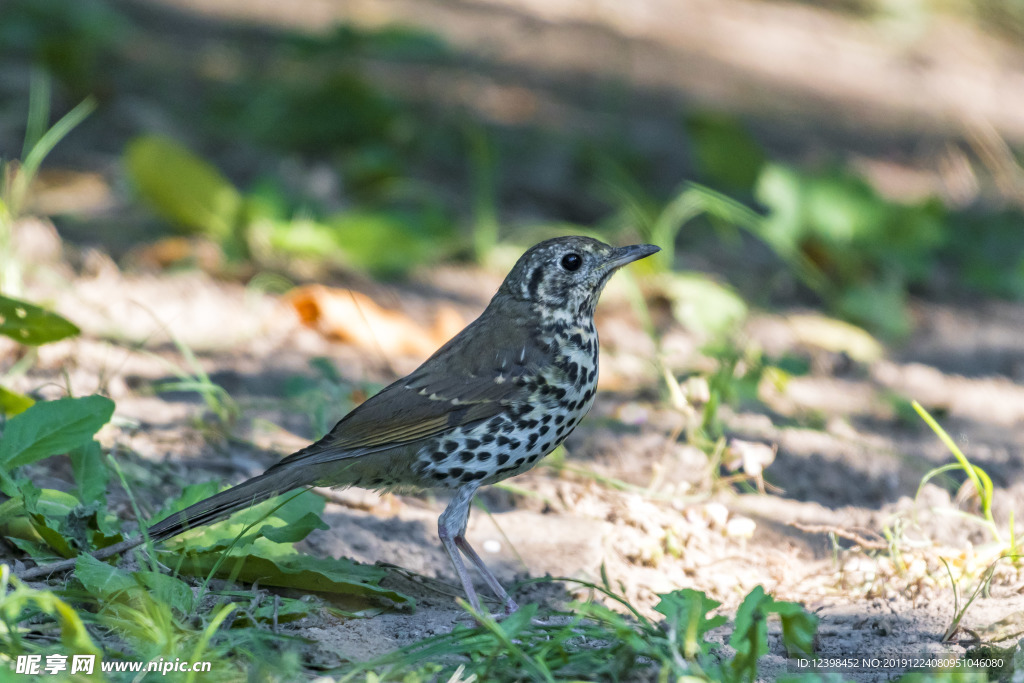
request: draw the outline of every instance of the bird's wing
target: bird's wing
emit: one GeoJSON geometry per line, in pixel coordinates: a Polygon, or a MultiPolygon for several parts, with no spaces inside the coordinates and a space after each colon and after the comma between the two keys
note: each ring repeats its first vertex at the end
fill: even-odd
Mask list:
{"type": "Polygon", "coordinates": [[[349,458],[405,445],[418,440],[441,435],[461,425],[476,423],[494,417],[511,405],[527,401],[532,390],[525,379],[536,374],[547,353],[533,338],[521,320],[487,321],[486,313],[450,341],[410,375],[393,383],[349,413],[321,440],[283,459],[273,467],[320,463],[349,458]],[[481,326],[490,333],[484,336],[478,333],[481,326]]]}

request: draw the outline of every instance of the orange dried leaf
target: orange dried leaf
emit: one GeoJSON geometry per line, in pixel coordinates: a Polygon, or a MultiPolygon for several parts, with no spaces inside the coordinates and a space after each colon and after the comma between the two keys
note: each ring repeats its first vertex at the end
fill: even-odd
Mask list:
{"type": "Polygon", "coordinates": [[[404,356],[427,357],[465,325],[462,317],[452,308],[446,307],[439,310],[433,325],[428,329],[401,312],[383,308],[365,294],[346,289],[335,289],[320,285],[310,285],[294,289],[287,298],[303,323],[327,337],[390,356],[404,356]]]}

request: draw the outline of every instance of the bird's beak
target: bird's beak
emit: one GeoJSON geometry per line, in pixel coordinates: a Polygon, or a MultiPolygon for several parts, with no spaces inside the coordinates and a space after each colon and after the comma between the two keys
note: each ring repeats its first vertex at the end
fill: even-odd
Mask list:
{"type": "Polygon", "coordinates": [[[661,250],[660,247],[647,244],[641,244],[615,248],[605,265],[606,269],[610,270],[614,270],[628,264],[656,253],[661,250]]]}

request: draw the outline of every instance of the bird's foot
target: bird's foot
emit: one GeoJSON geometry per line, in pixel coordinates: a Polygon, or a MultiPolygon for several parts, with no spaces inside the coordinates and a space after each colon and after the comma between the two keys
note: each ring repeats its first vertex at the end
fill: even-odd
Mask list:
{"type": "MultiPolygon", "coordinates": [[[[501,621],[509,617],[519,609],[518,604],[510,597],[508,597],[502,610],[498,612],[493,613],[480,607],[470,607],[468,612],[458,619],[461,620],[465,619],[471,621],[478,626],[484,626],[484,621],[481,617],[495,621],[501,621]]],[[[469,607],[464,602],[463,607],[469,607]]]]}

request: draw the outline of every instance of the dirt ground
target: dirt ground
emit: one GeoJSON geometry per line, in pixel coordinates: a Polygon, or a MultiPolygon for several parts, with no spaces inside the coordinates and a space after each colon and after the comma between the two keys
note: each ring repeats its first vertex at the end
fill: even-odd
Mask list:
{"type": "MultiPolygon", "coordinates": [[[[532,496],[491,490],[481,496],[492,514],[474,513],[468,535],[503,581],[548,575],[599,581],[601,569],[636,603],[650,610],[658,593],[689,586],[705,591],[729,612],[758,583],[781,599],[799,601],[821,617],[820,646],[822,655],[895,656],[960,655],[971,633],[997,629],[1001,619],[1020,624],[1024,603],[1024,575],[1008,561],[996,568],[990,594],[971,606],[953,643],[938,642],[953,616],[954,598],[938,558],[946,558],[956,574],[977,574],[1000,553],[977,522],[954,515],[955,510],[972,510],[975,500],[952,501],[949,492],[930,484],[914,499],[923,472],[951,458],[926,427],[898,424],[880,407],[884,390],[921,397],[968,452],[996,481],[996,519],[1022,518],[1024,492],[1018,448],[1024,390],[1005,375],[964,373],[971,354],[935,351],[962,346],[957,326],[928,325],[906,352],[836,376],[818,371],[794,380],[778,406],[795,416],[803,408],[823,415],[824,429],[787,425],[783,413],[724,411],[729,436],[779,447],[777,458],[764,472],[773,494],[710,492],[707,456],[675,440],[680,417],[650,390],[656,385],[645,338],[615,286],[601,306],[602,370],[609,379],[594,410],[567,443],[570,463],[645,489],[645,494],[615,489],[586,476],[540,468],[513,481],[532,496]],[[824,530],[845,534],[834,548],[824,530]],[[895,553],[882,532],[890,532],[895,553]]],[[[151,460],[159,485],[171,495],[185,483],[210,479],[230,483],[256,474],[311,435],[308,420],[282,406],[288,377],[311,375],[308,360],[321,355],[333,359],[345,379],[383,383],[422,359],[402,356],[384,363],[363,351],[327,340],[301,323],[280,297],[260,293],[198,273],[126,275],[99,251],[85,253],[79,273],[55,263],[61,286],[32,288],[31,296],[52,301],[83,328],[83,338],[42,347],[38,365],[16,388],[43,387],[43,394],[106,392],[117,402],[116,426],[103,432],[104,442],[139,465],[151,460]],[[173,378],[166,363],[183,364],[167,333],[170,329],[199,355],[207,372],[240,402],[244,416],[237,441],[210,439],[196,420],[204,410],[197,398],[184,392],[152,395],[153,384],[173,378]],[[267,428],[260,418],[291,427],[296,435],[267,428]]],[[[447,629],[459,617],[457,581],[436,537],[436,520],[444,501],[352,491],[331,494],[326,516],[331,530],[315,532],[305,543],[312,553],[394,564],[421,577],[397,571],[389,581],[418,600],[417,610],[362,619],[297,622],[294,630],[319,642],[325,658],[370,656],[447,629]]],[[[447,268],[428,277],[429,288],[449,295],[412,304],[421,311],[454,305],[468,320],[486,304],[483,292],[497,284],[495,275],[447,268]]],[[[951,305],[921,305],[930,320],[973,316],[974,350],[998,344],[1007,364],[1020,349],[1000,345],[1011,329],[1022,330],[1019,311],[995,305],[967,312],[951,305]]],[[[790,343],[792,352],[815,351],[794,341],[785,315],[755,314],[746,331],[767,348],[790,343]]],[[[570,584],[515,592],[519,600],[558,604],[587,594],[570,584]]],[[[686,346],[687,332],[676,327],[666,332],[666,346],[686,346]]],[[[765,671],[783,673],[788,663],[778,651],[765,671]]],[[[886,680],[893,671],[863,672],[857,680],[886,680]]]]}
{"type": "MultiPolygon", "coordinates": [[[[513,480],[526,494],[491,489],[481,496],[491,514],[476,509],[467,535],[506,585],[544,574],[595,581],[603,570],[635,603],[650,611],[658,593],[689,586],[707,592],[730,615],[747,592],[759,583],[780,599],[798,601],[820,616],[819,645],[822,656],[916,657],[961,655],[976,635],[986,640],[1020,639],[1024,621],[1024,571],[1004,559],[994,571],[990,592],[972,604],[951,643],[939,642],[954,615],[954,594],[940,557],[959,575],[977,577],[1001,552],[981,525],[957,511],[976,512],[977,496],[919,482],[928,470],[953,458],[924,424],[899,418],[892,395],[919,400],[995,483],[995,520],[1024,520],[1024,311],[1016,304],[931,295],[914,300],[912,338],[866,363],[836,352],[806,329],[819,316],[798,300],[753,313],[742,336],[774,357],[789,353],[810,360],[811,373],[792,379],[783,391],[763,391],[763,406],[721,410],[728,436],[779,449],[764,473],[768,494],[714,487],[706,456],[677,438],[686,415],[667,406],[651,356],[654,350],[621,290],[612,284],[599,310],[602,386],[595,409],[566,443],[569,464],[636,487],[620,489],[581,474],[542,467],[513,480]]],[[[768,146],[792,157],[814,156],[815,142],[835,143],[866,169],[905,191],[956,192],[941,162],[966,121],[984,121],[1010,140],[1024,138],[1024,88],[1000,87],[998,107],[987,88],[1024,79],[1022,56],[998,41],[951,26],[932,27],[968,55],[951,65],[941,54],[942,41],[877,39],[853,22],[830,23],[808,6],[783,3],[663,3],[681,15],[706,17],[705,28],[657,21],[670,11],[656,2],[617,6],[606,3],[440,3],[366,2],[338,4],[306,0],[301,11],[268,2],[142,0],[122,3],[145,22],[169,8],[206,17],[306,29],[340,17],[375,25],[398,18],[434,29],[479,56],[474,68],[435,72],[464,84],[447,90],[491,117],[510,116],[501,95],[528,82],[536,95],[531,116],[600,126],[600,105],[589,106],[587,93],[560,93],[559,77],[537,80],[546,67],[565,77],[584,60],[576,46],[599,35],[618,42],[625,56],[620,68],[642,93],[646,106],[629,128],[632,144],[656,157],[667,177],[678,177],[688,162],[664,150],[680,137],[677,123],[657,114],[656,102],[708,101],[762,114],[752,125],[770,133],[768,146]],[[727,51],[721,31],[750,35],[760,21],[791,27],[795,37],[773,46],[737,40],[742,49],[727,51]],[[830,49],[847,55],[830,73],[813,57],[830,49]],[[785,56],[773,74],[755,68],[773,48],[785,56]],[[512,39],[519,34],[535,40],[533,51],[512,39]],[[938,81],[964,87],[956,92],[935,86],[938,81]]],[[[160,463],[155,484],[173,495],[185,484],[208,479],[233,483],[255,474],[314,435],[309,421],[282,401],[291,377],[311,377],[310,358],[328,357],[348,382],[383,384],[415,367],[426,355],[388,355],[330,340],[302,325],[282,297],[198,272],[151,272],[118,266],[107,253],[120,250],[68,228],[66,244],[43,222],[21,225],[25,262],[34,264],[25,298],[49,302],[83,329],[81,338],[41,347],[37,367],[11,388],[48,394],[105,392],[117,402],[115,425],[102,433],[105,443],[141,463],[160,463]],[[153,394],[152,385],[173,378],[167,364],[184,365],[168,330],[197,353],[206,371],[240,403],[244,413],[236,438],[225,442],[203,431],[201,401],[187,392],[153,394]]],[[[325,662],[371,656],[448,629],[463,612],[454,604],[457,582],[435,534],[443,499],[333,492],[325,515],[331,529],[314,532],[306,543],[309,552],[398,565],[389,582],[418,599],[418,609],[361,619],[298,621],[294,632],[318,641],[325,662]]],[[[466,323],[479,313],[502,278],[499,271],[448,267],[417,273],[402,286],[344,281],[426,328],[439,309],[454,310],[466,323]]],[[[511,168],[509,195],[530,197],[523,214],[539,213],[562,200],[537,188],[533,173],[511,168]]],[[[677,325],[664,325],[662,341],[681,370],[699,363],[695,337],[677,325]]],[[[761,271],[711,254],[684,254],[681,262],[716,270],[739,287],[761,271]]],[[[513,591],[518,600],[559,604],[587,594],[568,584],[513,591]]],[[[792,669],[776,641],[764,673],[770,680],[792,669]]],[[[69,150],[64,159],[111,161],[106,151],[69,150]]],[[[855,681],[889,680],[895,668],[850,673],[855,681]]],[[[126,103],[128,119],[151,116],[137,101],[126,103]]],[[[167,25],[172,35],[190,22],[203,19],[177,17],[167,25]]],[[[0,358],[15,351],[0,339],[0,358]]]]}

